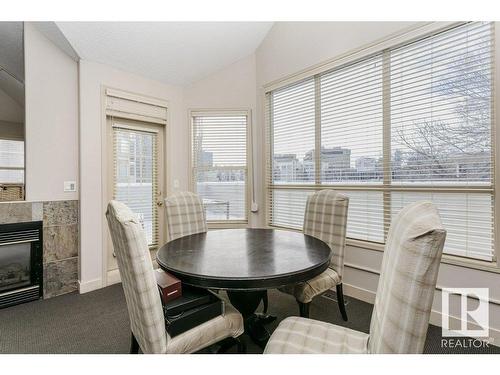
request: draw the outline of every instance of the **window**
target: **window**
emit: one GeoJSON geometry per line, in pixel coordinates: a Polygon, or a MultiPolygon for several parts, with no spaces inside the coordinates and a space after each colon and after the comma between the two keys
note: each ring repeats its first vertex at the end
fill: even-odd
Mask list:
{"type": "Polygon", "coordinates": [[[137,214],[146,233],[146,237],[150,248],[156,248],[160,242],[159,230],[160,224],[157,201],[161,201],[161,178],[159,174],[162,157],[160,143],[163,138],[161,126],[153,124],[144,124],[137,122],[132,123],[121,119],[112,119],[113,157],[113,173],[112,198],[124,203],[131,208],[133,212],[137,214]]]}
{"type": "Polygon", "coordinates": [[[247,134],[248,112],[241,112],[231,111],[229,112],[191,112],[192,130],[192,174],[193,188],[202,199],[205,206],[207,221],[212,222],[247,222],[247,134]]]}
{"type": "Polygon", "coordinates": [[[0,201],[18,201],[24,199],[24,140],[0,139],[0,201]]]}
{"type": "Polygon", "coordinates": [[[17,184],[24,184],[24,141],[14,140],[0,139],[0,183],[17,184]]]}
{"type": "Polygon", "coordinates": [[[381,243],[385,241],[391,220],[403,206],[417,200],[431,200],[437,205],[448,233],[445,253],[490,261],[494,260],[494,154],[492,138],[494,93],[493,86],[493,23],[472,22],[397,47],[385,50],[349,64],[267,93],[268,155],[268,223],[273,226],[301,228],[307,195],[318,189],[333,188],[350,196],[347,236],[353,239],[381,243]]]}

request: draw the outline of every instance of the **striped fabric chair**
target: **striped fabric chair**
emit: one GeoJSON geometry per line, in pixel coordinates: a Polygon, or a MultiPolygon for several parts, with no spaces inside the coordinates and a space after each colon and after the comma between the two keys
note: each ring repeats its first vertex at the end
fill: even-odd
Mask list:
{"type": "Polygon", "coordinates": [[[172,338],[167,334],[161,301],[154,275],[154,271],[145,233],[136,215],[125,204],[112,200],[108,205],[106,215],[113,244],[117,259],[129,315],[132,335],[131,353],[137,353],[139,348],[145,353],[151,354],[170,353],[191,353],[228,338],[238,344],[238,349],[243,352],[244,348],[238,338],[243,332],[243,317],[227,302],[225,313],[194,328],[172,338]]]}
{"type": "Polygon", "coordinates": [[[418,354],[423,352],[439,267],[446,234],[435,206],[429,202],[416,202],[404,208],[393,221],[388,235],[371,323],[369,335],[357,331],[323,322],[296,317],[291,317],[282,321],[271,337],[265,349],[265,353],[394,353],[418,354]]]}
{"type": "Polygon", "coordinates": [[[298,303],[301,317],[309,317],[309,306],[313,298],[329,290],[336,286],[338,304],[343,320],[347,322],[347,315],[344,302],[342,283],[342,277],[343,273],[347,218],[349,198],[346,196],[332,190],[321,190],[308,197],[306,204],[303,230],[304,234],[310,235],[327,243],[332,251],[332,256],[329,268],[321,274],[310,280],[297,284],[287,286],[279,290],[294,296],[298,303]]]}
{"type": "Polygon", "coordinates": [[[207,232],[207,226],[203,204],[201,200],[196,194],[189,192],[179,192],[170,196],[165,199],[165,205],[167,220],[167,229],[168,241],[172,241],[178,238],[193,234],[207,232]]]}

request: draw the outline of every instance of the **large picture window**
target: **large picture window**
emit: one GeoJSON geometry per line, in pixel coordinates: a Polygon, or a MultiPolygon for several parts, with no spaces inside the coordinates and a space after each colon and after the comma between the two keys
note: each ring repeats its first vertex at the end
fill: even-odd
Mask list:
{"type": "Polygon", "coordinates": [[[192,173],[193,189],[202,197],[208,222],[247,222],[247,138],[248,112],[244,111],[214,112],[191,112],[192,132],[192,173]]]}
{"type": "Polygon", "coordinates": [[[493,23],[472,22],[393,48],[385,50],[357,61],[267,93],[268,152],[268,225],[301,229],[307,195],[318,189],[333,188],[350,196],[347,236],[353,239],[381,243],[385,241],[392,217],[404,206],[416,200],[430,200],[436,204],[448,233],[445,253],[490,261],[494,260],[494,157],[492,137],[494,101],[493,76],[494,58],[493,23]]]}

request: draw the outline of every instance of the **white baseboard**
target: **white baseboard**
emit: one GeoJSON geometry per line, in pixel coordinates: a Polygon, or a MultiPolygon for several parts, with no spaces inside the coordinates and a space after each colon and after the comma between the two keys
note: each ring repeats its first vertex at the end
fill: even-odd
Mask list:
{"type": "Polygon", "coordinates": [[[82,294],[93,291],[99,289],[103,287],[102,278],[98,278],[96,279],[82,282],[84,281],[79,280],[78,283],[79,289],[79,293],[82,294]]]}
{"type": "Polygon", "coordinates": [[[121,281],[121,279],[120,274],[118,269],[116,269],[107,272],[107,281],[106,285],[108,286],[122,282],[121,281]]]}
{"type": "Polygon", "coordinates": [[[375,293],[371,291],[358,287],[354,286],[350,284],[343,283],[343,288],[344,294],[368,303],[373,304],[374,304],[375,300],[375,293]]]}
{"type": "MultiPolygon", "coordinates": [[[[352,297],[371,304],[374,304],[375,300],[375,293],[371,291],[349,284],[343,283],[343,290],[345,295],[352,297]]],[[[431,315],[429,320],[430,324],[440,327],[442,326],[442,314],[440,311],[432,310],[431,315]]],[[[490,344],[500,347],[500,330],[490,327],[490,340],[490,344]]],[[[450,321],[454,322],[455,326],[459,326],[461,319],[457,317],[453,316],[449,316],[450,321]]],[[[473,327],[476,324],[472,324],[473,327]]]]}

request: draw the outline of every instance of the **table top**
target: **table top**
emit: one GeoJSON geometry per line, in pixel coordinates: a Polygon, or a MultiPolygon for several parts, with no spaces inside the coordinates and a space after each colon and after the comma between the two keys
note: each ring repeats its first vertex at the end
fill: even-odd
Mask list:
{"type": "Polygon", "coordinates": [[[274,288],[308,280],[320,274],[328,267],[330,259],[330,248],[325,243],[318,239],[298,232],[268,229],[226,229],[211,231],[179,238],[166,244],[159,249],[157,255],[157,261],[161,268],[173,274],[187,284],[212,289],[251,290],[258,290],[274,288]]]}

